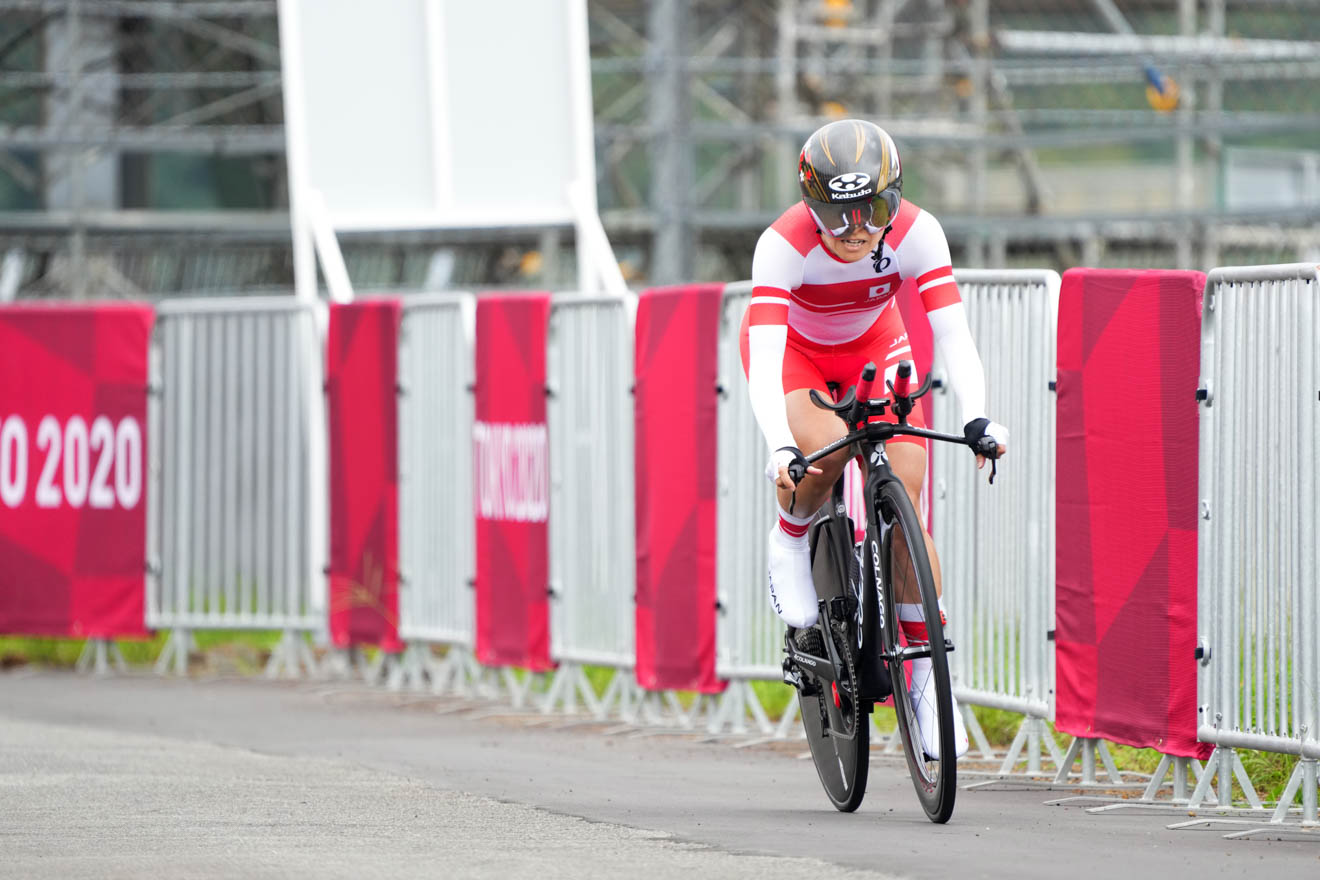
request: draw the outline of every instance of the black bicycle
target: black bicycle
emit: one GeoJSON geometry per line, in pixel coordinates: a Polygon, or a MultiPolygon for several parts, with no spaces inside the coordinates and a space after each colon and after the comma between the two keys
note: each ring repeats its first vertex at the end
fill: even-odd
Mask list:
{"type": "MultiPolygon", "coordinates": [[[[908,435],[970,446],[975,453],[992,459],[992,482],[997,443],[986,436],[976,442],[906,424],[916,401],[931,389],[930,377],[917,389],[911,390],[912,365],[903,361],[889,389],[893,398],[869,399],[877,367],[868,362],[857,386],[835,403],[812,390],[814,404],[838,413],[848,426],[848,435],[806,457],[808,464],[856,443],[868,466],[864,487],[866,538],[855,547],[853,524],[845,509],[842,477],[812,523],[809,534],[814,582],[820,604],[819,621],[808,630],[788,630],[785,637],[784,679],[798,689],[801,716],[813,759],[826,794],[839,811],[855,811],[864,798],[869,765],[869,716],[876,704],[892,696],[903,750],[919,800],[931,821],[945,823],[953,813],[956,785],[953,709],[947,655],[954,647],[946,638],[920,520],[900,479],[891,471],[884,444],[895,436],[908,435]],[[912,696],[927,700],[932,689],[939,732],[938,757],[930,756],[923,747],[912,696]],[[929,641],[909,643],[902,635],[897,611],[899,602],[919,609],[929,641]],[[929,657],[933,688],[913,686],[913,662],[929,657]],[[888,410],[897,415],[897,423],[867,421],[888,410]]],[[[789,471],[796,482],[804,475],[800,463],[789,471]]]]}

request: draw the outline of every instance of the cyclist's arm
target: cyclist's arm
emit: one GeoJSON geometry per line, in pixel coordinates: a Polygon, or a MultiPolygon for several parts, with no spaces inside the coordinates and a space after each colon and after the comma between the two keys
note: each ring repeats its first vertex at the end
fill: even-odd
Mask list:
{"type": "Polygon", "coordinates": [[[903,266],[915,275],[919,293],[931,325],[934,343],[946,370],[948,383],[953,388],[961,408],[963,425],[985,416],[986,384],[983,365],[975,344],[953,274],[947,240],[939,223],[933,216],[922,211],[903,242],[903,266]]]}
{"type": "Polygon", "coordinates": [[[782,376],[788,328],[789,290],[801,283],[801,258],[777,232],[767,229],[758,241],[753,260],[753,293],[749,309],[749,390],[753,411],[771,452],[796,445],[789,425],[782,376]]]}

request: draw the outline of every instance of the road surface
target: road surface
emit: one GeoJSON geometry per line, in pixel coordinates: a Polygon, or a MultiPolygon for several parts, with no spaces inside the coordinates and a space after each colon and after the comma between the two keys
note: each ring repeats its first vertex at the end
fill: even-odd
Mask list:
{"type": "Polygon", "coordinates": [[[354,683],[291,683],[252,678],[177,679],[138,674],[99,678],[24,666],[0,675],[0,876],[28,878],[113,877],[513,877],[804,878],[1044,878],[1320,877],[1320,833],[1302,840],[1224,840],[1226,829],[1168,830],[1184,816],[1123,810],[1102,815],[1043,803],[1069,793],[1017,788],[960,792],[952,823],[935,827],[921,813],[903,765],[890,758],[873,759],[867,798],[857,814],[839,814],[829,806],[801,743],[734,748],[734,740],[542,719],[487,703],[388,692],[354,683]]]}

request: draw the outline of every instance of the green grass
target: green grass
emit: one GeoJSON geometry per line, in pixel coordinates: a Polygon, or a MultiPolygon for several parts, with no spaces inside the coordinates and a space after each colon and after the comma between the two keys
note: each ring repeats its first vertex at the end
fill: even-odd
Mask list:
{"type": "MultiPolygon", "coordinates": [[[[29,664],[57,667],[74,667],[85,643],[84,639],[70,638],[19,636],[0,636],[0,669],[29,664]]],[[[214,650],[231,651],[238,648],[256,656],[262,656],[278,643],[281,633],[276,631],[194,630],[192,634],[197,650],[203,653],[214,650]]],[[[114,640],[117,647],[129,665],[150,665],[157,660],[168,639],[169,631],[158,631],[148,639],[114,640]]]]}

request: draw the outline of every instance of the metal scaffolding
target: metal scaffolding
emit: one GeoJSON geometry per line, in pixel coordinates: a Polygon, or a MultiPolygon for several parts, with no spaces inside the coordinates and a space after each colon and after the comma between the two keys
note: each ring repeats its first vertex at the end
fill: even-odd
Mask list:
{"type": "MultiPolygon", "coordinates": [[[[893,134],[905,157],[905,194],[941,218],[960,266],[1158,266],[1207,269],[1215,265],[1320,259],[1320,187],[1287,184],[1313,171],[1320,142],[1320,0],[588,0],[601,215],[628,279],[635,284],[746,278],[756,237],[796,196],[794,161],[804,138],[823,122],[851,114],[876,120],[893,134]]],[[[0,300],[22,295],[87,296],[282,290],[292,286],[276,0],[0,0],[0,300]]],[[[575,277],[571,227],[528,234],[474,230],[345,237],[344,253],[355,287],[376,289],[500,285],[570,287],[575,277]]]]}
{"type": "Polygon", "coordinates": [[[663,4],[600,0],[592,4],[603,218],[611,231],[645,246],[650,235],[649,277],[669,281],[693,267],[707,277],[745,277],[756,234],[795,198],[793,162],[806,134],[833,117],[863,116],[886,126],[905,153],[906,195],[940,216],[961,265],[1120,265],[1210,268],[1222,260],[1261,262],[1320,257],[1320,204],[1243,207],[1224,204],[1225,147],[1320,144],[1320,2],[1302,0],[780,0],[775,4],[710,0],[664,0],[663,4]],[[643,198],[649,182],[678,180],[682,164],[697,184],[666,192],[663,213],[643,198]]]}

